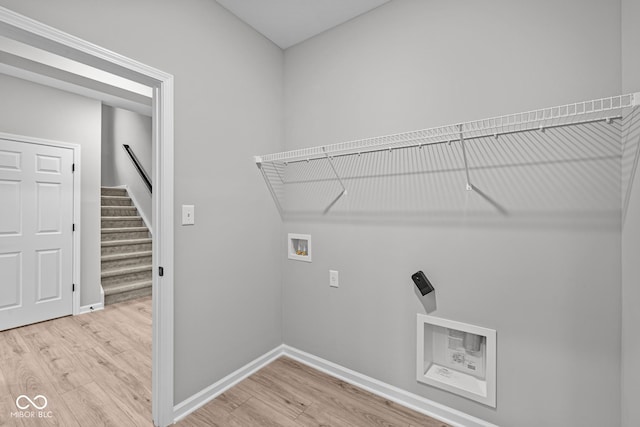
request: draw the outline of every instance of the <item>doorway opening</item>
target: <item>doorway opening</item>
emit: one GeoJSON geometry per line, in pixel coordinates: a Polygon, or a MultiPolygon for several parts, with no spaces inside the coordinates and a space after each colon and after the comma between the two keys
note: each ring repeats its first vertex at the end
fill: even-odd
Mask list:
{"type": "MultiPolygon", "coordinates": [[[[8,10],[0,7],[0,36],[97,70],[150,88],[152,95],[151,109],[152,121],[152,179],[154,186],[152,209],[154,236],[152,247],[152,314],[152,396],[153,420],[155,425],[164,426],[172,424],[174,419],[173,397],[173,173],[173,76],[120,55],[8,10]]],[[[80,91],[88,96],[104,95],[113,98],[114,94],[101,80],[65,70],[56,73],[57,79],[46,73],[46,67],[29,68],[33,61],[23,61],[11,55],[3,55],[8,59],[3,68],[24,73],[53,85],[60,85],[68,90],[80,91]]]]}
{"type": "Polygon", "coordinates": [[[151,296],[152,292],[152,250],[153,232],[152,201],[153,187],[151,176],[153,171],[152,162],[152,117],[129,110],[101,103],[101,281],[105,297],[104,302],[105,306],[116,303],[151,296]]]}

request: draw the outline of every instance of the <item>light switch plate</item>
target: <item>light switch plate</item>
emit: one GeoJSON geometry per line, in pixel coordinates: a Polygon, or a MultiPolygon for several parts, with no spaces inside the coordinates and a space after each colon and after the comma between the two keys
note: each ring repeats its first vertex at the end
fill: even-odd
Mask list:
{"type": "Polygon", "coordinates": [[[332,287],[338,288],[339,286],[339,272],[335,270],[329,270],[330,281],[329,286],[332,287]]]}
{"type": "Polygon", "coordinates": [[[182,225],[194,225],[195,223],[195,209],[194,205],[182,205],[182,225]]]}

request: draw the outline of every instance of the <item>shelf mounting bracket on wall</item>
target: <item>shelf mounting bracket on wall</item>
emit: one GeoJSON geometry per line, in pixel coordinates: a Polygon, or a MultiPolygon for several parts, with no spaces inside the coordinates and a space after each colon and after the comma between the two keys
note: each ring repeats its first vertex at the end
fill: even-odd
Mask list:
{"type": "Polygon", "coordinates": [[[466,191],[473,191],[484,199],[498,210],[502,214],[506,216],[508,214],[507,210],[492,198],[485,193],[473,184],[471,182],[468,162],[466,150],[465,141],[463,133],[463,125],[459,123],[458,127],[459,131],[459,140],[461,144],[466,180],[466,191]]]}
{"type": "Polygon", "coordinates": [[[323,152],[324,152],[329,164],[335,175],[339,183],[342,188],[342,190],[334,200],[327,206],[323,212],[323,215],[326,215],[329,211],[337,202],[341,197],[347,194],[346,188],[333,163],[332,159],[327,152],[325,147],[322,147],[323,152]]]}
{"type": "Polygon", "coordinates": [[[262,160],[259,156],[255,157],[256,164],[262,175],[267,185],[281,217],[283,217],[284,212],[271,182],[268,178],[263,167],[262,160]]]}

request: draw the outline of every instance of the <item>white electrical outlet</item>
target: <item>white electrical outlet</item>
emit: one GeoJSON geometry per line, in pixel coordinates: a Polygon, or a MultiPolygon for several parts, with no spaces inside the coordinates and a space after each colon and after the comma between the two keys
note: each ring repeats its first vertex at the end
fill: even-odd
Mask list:
{"type": "Polygon", "coordinates": [[[335,287],[335,288],[339,287],[339,275],[338,271],[334,270],[329,270],[330,281],[329,286],[331,287],[335,287]]]}
{"type": "Polygon", "coordinates": [[[182,205],[182,225],[194,225],[195,223],[195,210],[194,205],[182,205]]]}

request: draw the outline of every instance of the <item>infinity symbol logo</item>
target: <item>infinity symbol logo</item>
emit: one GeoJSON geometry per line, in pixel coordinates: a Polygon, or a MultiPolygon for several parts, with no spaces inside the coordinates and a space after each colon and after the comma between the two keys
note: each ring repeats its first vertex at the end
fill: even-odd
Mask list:
{"type": "Polygon", "coordinates": [[[41,395],[36,396],[32,399],[25,395],[20,395],[16,400],[16,405],[19,409],[24,410],[32,406],[38,410],[42,410],[48,406],[48,402],[45,396],[41,395]],[[42,402],[41,406],[37,404],[38,401],[42,402]],[[25,399],[27,403],[24,404],[25,399]],[[23,403],[21,406],[21,401],[23,403]]]}

